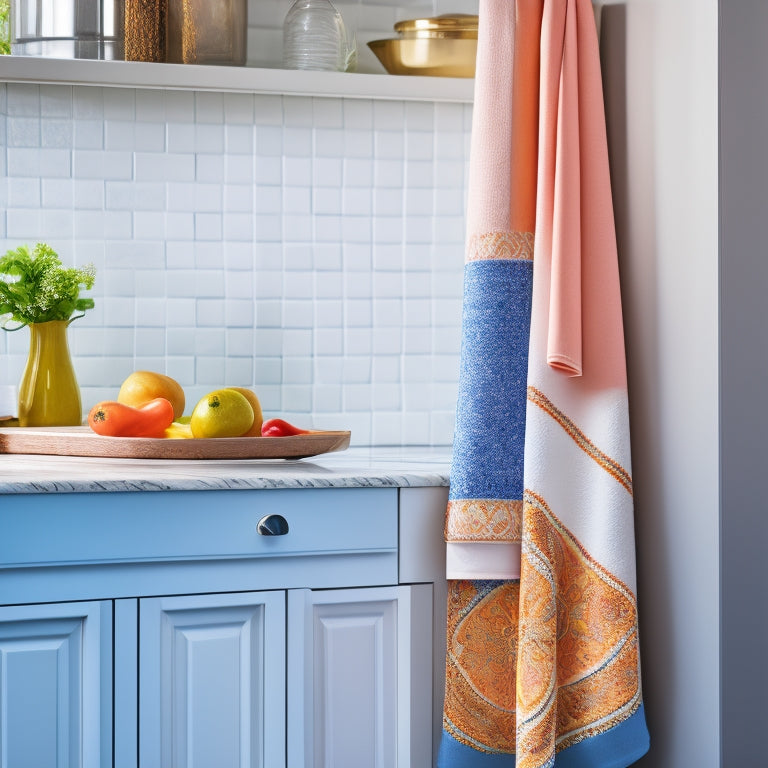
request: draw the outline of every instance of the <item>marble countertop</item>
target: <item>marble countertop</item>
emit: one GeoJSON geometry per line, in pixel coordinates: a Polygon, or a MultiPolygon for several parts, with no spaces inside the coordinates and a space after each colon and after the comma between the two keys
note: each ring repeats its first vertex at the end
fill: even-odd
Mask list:
{"type": "Polygon", "coordinates": [[[0,494],[154,491],[234,489],[327,488],[447,486],[451,459],[450,447],[354,447],[345,451],[299,460],[142,460],[10,454],[0,455],[0,494]]]}

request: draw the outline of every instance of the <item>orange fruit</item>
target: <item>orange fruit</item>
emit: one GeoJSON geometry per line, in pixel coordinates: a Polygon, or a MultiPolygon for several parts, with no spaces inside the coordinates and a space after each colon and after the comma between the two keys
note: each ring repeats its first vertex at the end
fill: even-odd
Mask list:
{"type": "Polygon", "coordinates": [[[228,388],[240,393],[247,399],[253,410],[254,416],[253,423],[251,429],[242,436],[250,437],[255,436],[260,438],[263,419],[263,415],[261,405],[259,400],[255,393],[250,389],[242,387],[230,387],[228,388]]]}
{"type": "Polygon", "coordinates": [[[162,397],[170,401],[173,407],[174,419],[180,418],[183,414],[185,403],[185,396],[181,385],[172,378],[163,374],[149,371],[135,371],[122,383],[117,398],[118,402],[137,408],[158,397],[162,397]]]}
{"type": "Polygon", "coordinates": [[[220,389],[212,392],[203,397],[196,405],[192,413],[190,424],[192,433],[195,438],[217,438],[242,436],[251,429],[254,419],[254,413],[250,404],[244,395],[232,389],[220,389]]]}

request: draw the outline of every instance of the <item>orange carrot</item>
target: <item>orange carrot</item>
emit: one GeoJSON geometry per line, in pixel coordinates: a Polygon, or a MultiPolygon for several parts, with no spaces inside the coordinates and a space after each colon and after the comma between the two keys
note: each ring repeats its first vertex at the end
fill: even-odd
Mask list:
{"type": "Polygon", "coordinates": [[[95,405],[88,414],[88,424],[94,432],[106,436],[131,437],[163,437],[165,430],[173,421],[173,406],[167,398],[156,398],[137,408],[115,401],[103,401],[95,405]]]}

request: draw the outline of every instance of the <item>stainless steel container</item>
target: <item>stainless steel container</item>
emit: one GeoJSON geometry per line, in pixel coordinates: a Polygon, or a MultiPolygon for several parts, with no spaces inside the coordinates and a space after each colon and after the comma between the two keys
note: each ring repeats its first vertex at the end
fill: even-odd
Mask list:
{"type": "Polygon", "coordinates": [[[106,59],[123,59],[123,0],[10,0],[11,54],[63,58],[106,59]]]}

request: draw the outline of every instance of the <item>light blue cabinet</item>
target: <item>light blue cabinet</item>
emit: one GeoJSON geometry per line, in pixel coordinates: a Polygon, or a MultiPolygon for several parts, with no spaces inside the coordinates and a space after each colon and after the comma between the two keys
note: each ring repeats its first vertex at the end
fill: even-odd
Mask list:
{"type": "Polygon", "coordinates": [[[0,744],[7,768],[110,768],[431,768],[434,676],[434,616],[440,614],[429,572],[413,584],[413,566],[399,560],[403,505],[397,488],[162,492],[4,496],[0,508],[0,707],[0,744]],[[283,536],[258,533],[261,520],[279,514],[289,529],[283,536]]]}
{"type": "Polygon", "coordinates": [[[72,765],[87,768],[106,768],[112,764],[112,608],[110,600],[43,605],[1,607],[0,612],[0,752],[3,766],[10,768],[67,768],[72,765]]]}
{"type": "Polygon", "coordinates": [[[285,764],[285,592],[266,592],[145,598],[140,601],[139,670],[139,708],[140,764],[143,768],[161,768],[165,766],[217,766],[221,768],[268,768],[285,764]]]}

